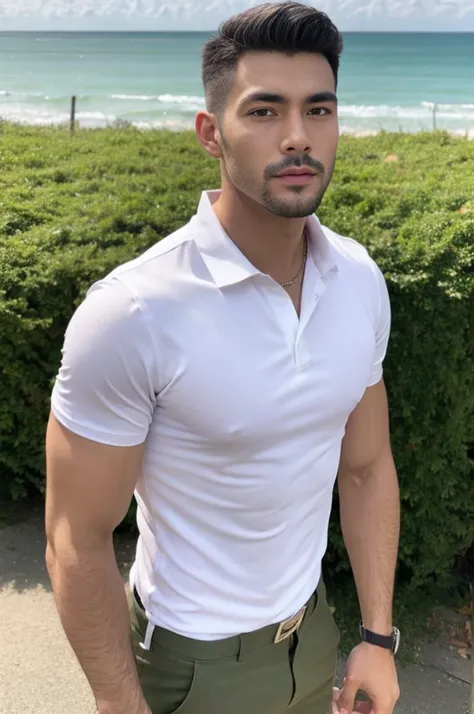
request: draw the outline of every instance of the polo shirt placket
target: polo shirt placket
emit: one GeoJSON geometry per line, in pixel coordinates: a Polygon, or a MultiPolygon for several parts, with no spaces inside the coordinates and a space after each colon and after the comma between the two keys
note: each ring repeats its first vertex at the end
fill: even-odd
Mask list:
{"type": "Polygon", "coordinates": [[[259,287],[260,291],[271,307],[275,318],[286,340],[295,367],[300,370],[306,369],[312,362],[311,351],[307,342],[305,332],[316,309],[326,289],[325,284],[311,252],[309,251],[303,285],[301,309],[299,318],[289,294],[269,276],[265,276],[266,280],[259,287]]]}
{"type": "Polygon", "coordinates": [[[309,250],[303,286],[301,313],[299,318],[289,295],[276,281],[253,266],[225,232],[212,210],[212,204],[219,195],[219,191],[210,191],[201,203],[199,217],[195,222],[197,241],[201,255],[218,288],[222,289],[251,278],[256,288],[271,308],[275,319],[289,348],[293,365],[299,370],[305,370],[312,362],[311,350],[305,338],[305,333],[313,315],[326,289],[325,280],[330,272],[337,272],[338,268],[333,256],[329,253],[326,239],[320,242],[318,234],[320,228],[318,219],[313,215],[308,221],[309,250]]]}

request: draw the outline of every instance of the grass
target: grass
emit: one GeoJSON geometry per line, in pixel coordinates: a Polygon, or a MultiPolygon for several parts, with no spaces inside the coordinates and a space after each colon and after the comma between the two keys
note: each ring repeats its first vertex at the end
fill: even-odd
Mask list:
{"type": "MultiPolygon", "coordinates": [[[[78,131],[72,138],[65,129],[14,126],[0,122],[0,331],[8,338],[0,342],[0,360],[7,371],[0,390],[0,470],[9,470],[0,492],[0,526],[20,520],[24,506],[4,503],[9,491],[22,493],[41,480],[43,459],[39,442],[44,439],[43,411],[50,395],[51,380],[58,366],[59,347],[73,307],[96,278],[147,250],[153,243],[182,226],[195,211],[201,190],[219,186],[219,166],[204,154],[193,133],[142,132],[132,129],[78,131]],[[24,394],[25,368],[28,372],[28,392],[24,394]],[[37,325],[42,317],[52,324],[37,325]]],[[[402,485],[405,520],[401,558],[424,575],[442,567],[468,541],[474,501],[461,451],[473,430],[468,428],[470,385],[462,383],[470,365],[463,350],[473,332],[460,326],[454,309],[449,314],[444,305],[466,304],[467,283],[472,275],[474,235],[474,142],[440,132],[420,135],[386,134],[366,138],[342,137],[334,180],[319,213],[320,220],[338,232],[355,237],[375,249],[388,267],[395,290],[393,354],[389,378],[393,401],[392,424],[402,485]],[[438,272],[427,288],[423,288],[424,274],[430,278],[434,263],[438,272]],[[409,292],[411,283],[421,292],[409,292]],[[445,292],[450,302],[439,299],[445,292]]],[[[414,657],[417,642],[428,635],[432,604],[457,604],[456,587],[441,593],[430,587],[416,590],[399,585],[394,617],[403,634],[402,658],[414,657]]],[[[353,584],[349,578],[329,584],[346,652],[358,639],[359,612],[353,584]]]]}

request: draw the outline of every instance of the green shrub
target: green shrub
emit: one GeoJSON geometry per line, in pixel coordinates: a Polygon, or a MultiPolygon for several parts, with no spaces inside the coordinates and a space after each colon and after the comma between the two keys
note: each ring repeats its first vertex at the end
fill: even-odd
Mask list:
{"type": "MultiPolygon", "coordinates": [[[[400,476],[403,505],[401,572],[415,584],[445,574],[474,541],[474,498],[472,448],[474,441],[474,143],[440,134],[414,136],[381,134],[371,138],[342,138],[337,171],[319,215],[325,224],[366,244],[386,276],[392,300],[393,334],[385,371],[390,402],[393,447],[400,476]]],[[[139,132],[132,128],[78,132],[72,137],[62,130],[12,127],[5,124],[0,135],[0,154],[2,158],[0,216],[0,354],[3,376],[0,386],[0,498],[21,499],[34,489],[44,492],[44,438],[53,384],[59,367],[65,328],[89,286],[115,267],[135,257],[188,221],[195,211],[202,190],[219,186],[218,165],[205,156],[191,133],[139,132]]],[[[348,567],[337,517],[337,494],[327,562],[333,573],[348,567]]],[[[133,528],[134,507],[124,525],[133,528]]]]}

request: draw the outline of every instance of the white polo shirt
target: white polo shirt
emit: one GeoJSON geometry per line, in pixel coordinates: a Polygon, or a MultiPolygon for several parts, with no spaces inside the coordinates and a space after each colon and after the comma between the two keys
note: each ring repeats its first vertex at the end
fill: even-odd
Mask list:
{"type": "Polygon", "coordinates": [[[368,387],[380,381],[390,330],[390,305],[384,278],[364,247],[323,227],[315,216],[308,220],[310,247],[304,285],[300,321],[287,293],[275,281],[252,266],[226,234],[211,208],[219,192],[204,193],[196,216],[186,226],[93,285],[72,318],[66,333],[62,363],[52,395],[52,410],[59,421],[76,434],[102,444],[128,447],[146,442],[143,470],[136,489],[140,535],[130,583],[136,584],[151,623],[188,637],[204,640],[221,639],[277,623],[295,614],[312,595],[320,579],[333,494],[346,422],[368,387]]]}

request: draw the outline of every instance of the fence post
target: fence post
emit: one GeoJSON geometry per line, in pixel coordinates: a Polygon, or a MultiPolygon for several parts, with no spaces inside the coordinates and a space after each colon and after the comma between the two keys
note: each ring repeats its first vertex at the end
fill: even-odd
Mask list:
{"type": "Polygon", "coordinates": [[[436,115],[437,109],[437,104],[434,103],[433,106],[433,130],[436,131],[437,129],[437,119],[436,115]]]}
{"type": "Polygon", "coordinates": [[[70,126],[70,130],[71,134],[74,132],[75,128],[76,103],[76,96],[73,96],[71,102],[71,113],[70,126]]]}

